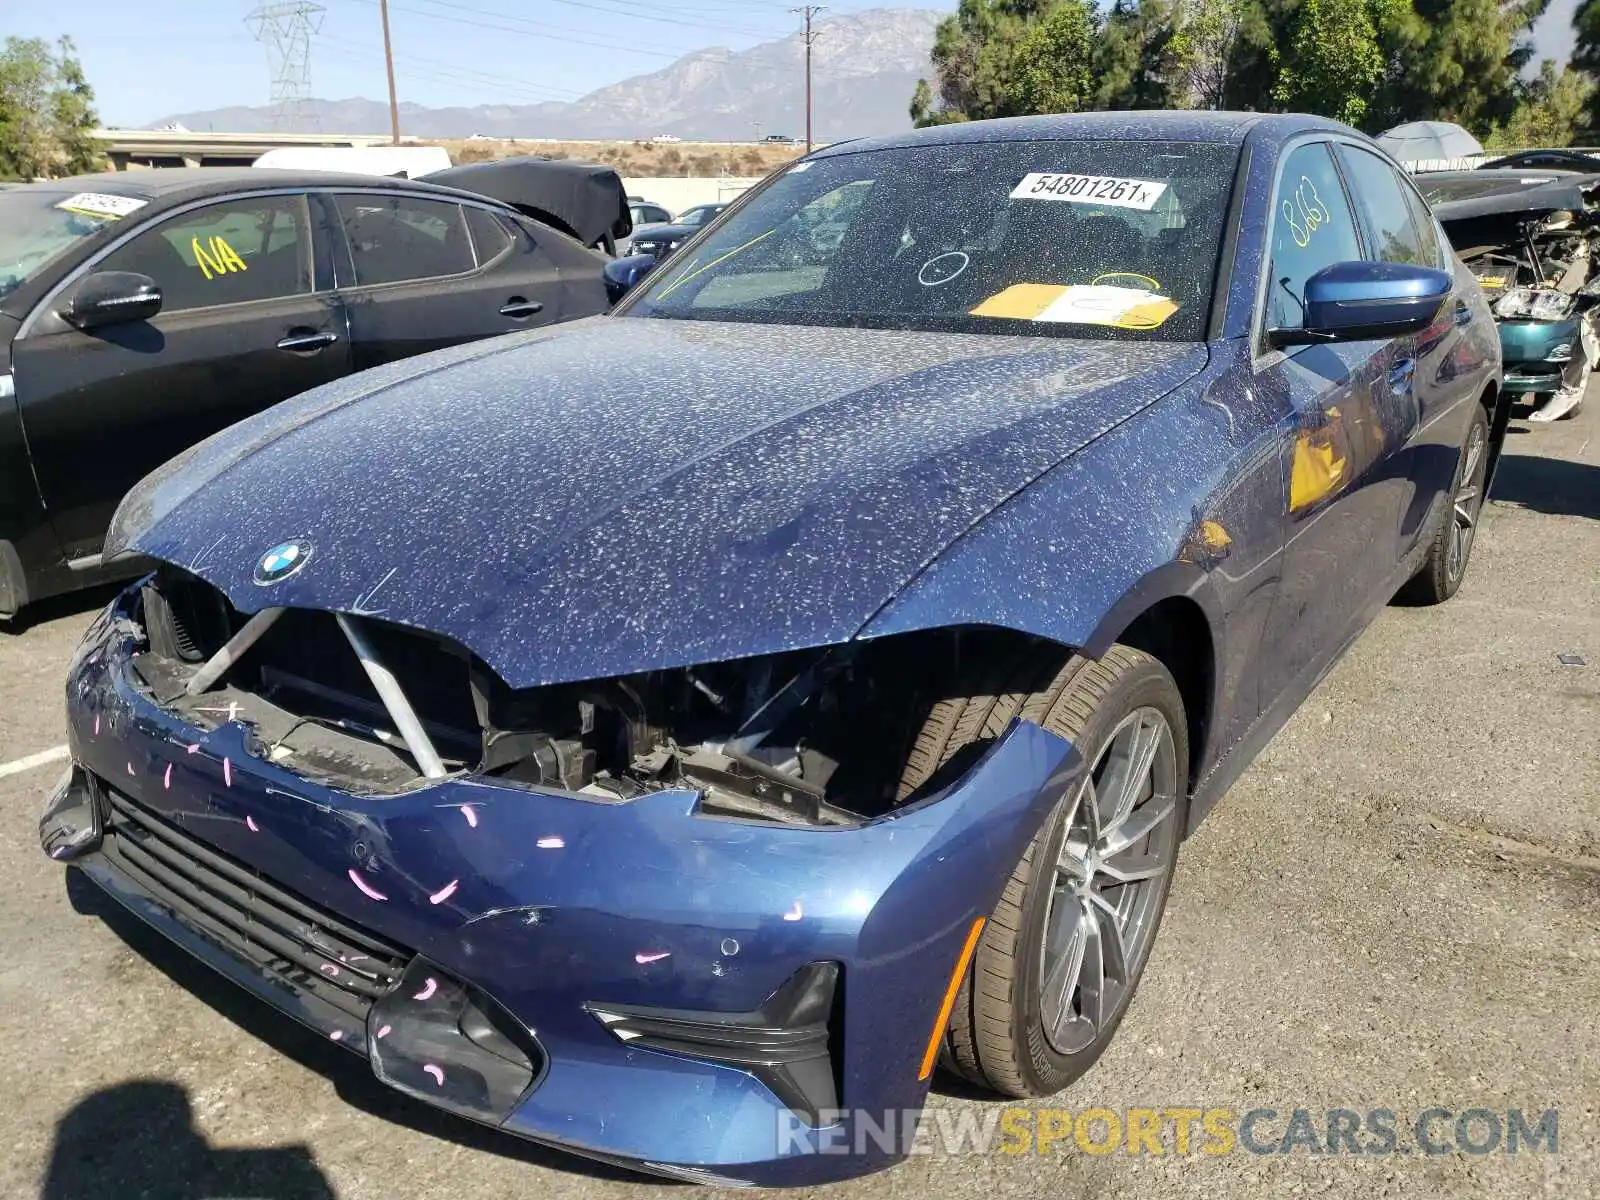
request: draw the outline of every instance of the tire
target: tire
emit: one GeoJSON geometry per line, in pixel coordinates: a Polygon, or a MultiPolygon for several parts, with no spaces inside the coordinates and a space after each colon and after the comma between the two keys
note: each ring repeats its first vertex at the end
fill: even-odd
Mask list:
{"type": "Polygon", "coordinates": [[[1473,420],[1465,438],[1451,486],[1451,498],[1430,546],[1423,567],[1401,590],[1400,597],[1404,602],[1419,605],[1434,605],[1447,601],[1458,591],[1468,565],[1484,497],[1484,488],[1490,452],[1487,415],[1481,405],[1474,404],[1473,420]]]}
{"type": "Polygon", "coordinates": [[[1148,798],[1134,801],[1129,819],[1146,819],[1165,806],[1150,833],[1109,856],[1104,870],[1124,871],[1141,850],[1162,861],[1159,873],[1119,884],[1100,877],[1100,901],[1126,902],[1131,941],[1108,936],[1106,926],[1117,918],[1086,898],[1098,874],[1072,847],[1087,848],[1091,791],[1074,786],[1044,822],[1008,879],[978,942],[971,966],[960,987],[941,1049],[941,1066],[1005,1097],[1034,1098],[1055,1094],[1090,1068],[1113,1038],[1148,959],[1168,893],[1187,810],[1189,749],[1183,702],[1173,678],[1159,661],[1140,651],[1117,644],[1098,661],[1058,654],[1041,658],[1037,642],[978,670],[930,713],[905,767],[902,795],[920,786],[965,749],[999,735],[1013,717],[1023,717],[1074,743],[1105,792],[1099,804],[1113,803],[1126,759],[1142,733],[1155,741],[1148,798]],[[1081,945],[1082,981],[1091,978],[1097,960],[1103,977],[1118,973],[1097,951],[1101,945],[1127,945],[1118,988],[1055,989],[1088,1015],[1091,989],[1101,1000],[1096,1022],[1046,1020],[1048,1007],[1058,1016],[1070,1006],[1044,1000],[1044,984],[1067,978],[1072,955],[1061,948],[1081,945]],[[1072,942],[1055,939],[1056,956],[1045,946],[1045,930],[1078,929],[1072,942]],[[1081,865],[1074,874],[1040,867],[1070,860],[1081,865]]]}

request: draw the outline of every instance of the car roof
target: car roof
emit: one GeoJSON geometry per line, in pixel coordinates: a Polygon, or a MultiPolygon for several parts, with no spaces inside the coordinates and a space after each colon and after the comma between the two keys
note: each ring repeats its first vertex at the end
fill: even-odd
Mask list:
{"type": "Polygon", "coordinates": [[[61,191],[96,191],[139,198],[164,205],[210,196],[257,189],[331,187],[340,188],[399,188],[437,194],[460,195],[456,190],[405,178],[378,176],[350,172],[244,167],[204,167],[196,168],[165,168],[131,171],[112,171],[68,177],[32,186],[61,191]]]}
{"type": "Polygon", "coordinates": [[[1174,110],[1098,112],[1018,117],[932,126],[902,134],[860,139],[823,148],[812,155],[813,159],[876,150],[1002,141],[1055,140],[1157,140],[1238,145],[1254,132],[1264,133],[1269,140],[1280,141],[1301,132],[1316,131],[1355,133],[1350,127],[1328,119],[1304,114],[1274,114],[1174,110]]]}

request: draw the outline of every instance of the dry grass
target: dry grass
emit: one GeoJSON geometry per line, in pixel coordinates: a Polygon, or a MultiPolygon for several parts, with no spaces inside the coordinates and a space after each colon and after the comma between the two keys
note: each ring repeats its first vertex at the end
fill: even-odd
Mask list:
{"type": "Polygon", "coordinates": [[[803,146],[748,146],[707,143],[654,144],[649,142],[561,142],[506,140],[446,140],[428,144],[444,145],[457,165],[522,155],[532,155],[597,162],[609,165],[625,177],[668,177],[713,178],[722,176],[759,177],[803,154],[803,146]]]}

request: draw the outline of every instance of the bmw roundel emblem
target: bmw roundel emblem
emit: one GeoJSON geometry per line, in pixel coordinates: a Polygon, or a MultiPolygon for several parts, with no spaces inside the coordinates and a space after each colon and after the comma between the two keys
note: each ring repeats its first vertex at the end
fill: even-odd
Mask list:
{"type": "Polygon", "coordinates": [[[279,582],[301,569],[311,558],[313,547],[309,541],[302,539],[294,539],[274,546],[264,553],[255,565],[254,580],[259,585],[269,585],[279,582]]]}

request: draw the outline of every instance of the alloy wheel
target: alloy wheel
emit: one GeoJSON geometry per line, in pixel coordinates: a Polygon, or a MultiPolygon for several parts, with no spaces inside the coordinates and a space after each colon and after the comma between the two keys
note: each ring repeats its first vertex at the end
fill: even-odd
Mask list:
{"type": "Polygon", "coordinates": [[[1446,568],[1450,584],[1458,582],[1465,568],[1474,538],[1482,502],[1485,437],[1481,426],[1475,426],[1465,454],[1458,486],[1454,498],[1446,568]]]}
{"type": "Polygon", "coordinates": [[[1177,851],[1177,770],[1172,729],[1159,709],[1141,706],[1115,727],[1071,803],[1057,856],[1040,949],[1040,1009],[1045,1038],[1059,1054],[1076,1054],[1091,1045],[1117,1018],[1151,944],[1177,851]]]}

